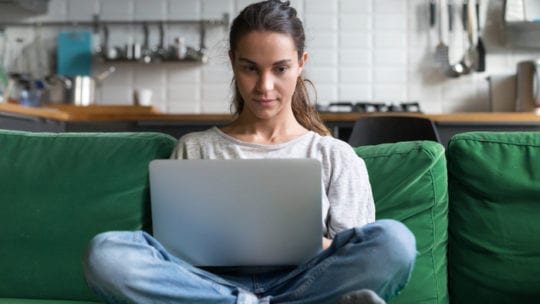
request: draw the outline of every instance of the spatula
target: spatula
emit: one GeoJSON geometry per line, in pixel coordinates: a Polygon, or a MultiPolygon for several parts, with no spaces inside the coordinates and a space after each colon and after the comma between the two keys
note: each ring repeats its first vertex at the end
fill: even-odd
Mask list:
{"type": "Polygon", "coordinates": [[[439,13],[438,24],[439,42],[436,47],[435,54],[435,62],[441,67],[446,70],[450,66],[449,59],[449,48],[447,43],[448,39],[448,14],[447,9],[448,9],[446,0],[439,0],[439,4],[438,11],[439,13]]]}
{"type": "Polygon", "coordinates": [[[476,49],[477,47],[477,52],[478,60],[476,68],[476,71],[480,72],[484,72],[486,68],[486,51],[481,35],[481,22],[480,18],[481,0],[476,0],[476,19],[477,23],[478,39],[476,49]]]}

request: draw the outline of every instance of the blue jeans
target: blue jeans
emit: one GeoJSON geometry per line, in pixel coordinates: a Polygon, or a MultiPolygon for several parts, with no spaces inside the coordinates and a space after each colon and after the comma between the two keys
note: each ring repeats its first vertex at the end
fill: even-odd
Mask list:
{"type": "Polygon", "coordinates": [[[331,246],[309,261],[295,268],[253,273],[233,272],[213,273],[193,266],[169,254],[154,238],[142,231],[130,232],[108,232],[97,235],[91,242],[84,260],[85,278],[90,287],[100,298],[108,303],[308,303],[336,303],[343,294],[360,289],[371,289],[385,299],[395,296],[406,284],[410,277],[416,256],[415,239],[412,233],[401,223],[391,220],[380,220],[364,226],[343,231],[335,236],[331,246]]]}

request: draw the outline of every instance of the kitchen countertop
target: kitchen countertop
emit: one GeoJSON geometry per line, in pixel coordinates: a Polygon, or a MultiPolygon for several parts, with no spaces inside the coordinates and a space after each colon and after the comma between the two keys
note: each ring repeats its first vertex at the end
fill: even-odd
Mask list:
{"type": "MultiPolygon", "coordinates": [[[[15,104],[5,103],[0,103],[0,112],[37,117],[47,119],[75,122],[89,122],[140,121],[228,121],[232,119],[232,115],[226,114],[172,114],[160,113],[155,107],[133,106],[101,106],[97,105],[84,107],[80,106],[66,105],[50,105],[37,108],[27,107],[15,104]]],[[[382,112],[375,113],[351,112],[333,112],[331,113],[320,113],[321,118],[327,122],[352,122],[359,118],[369,116],[410,116],[425,117],[437,122],[530,122],[540,122],[540,116],[532,112],[507,112],[503,113],[497,112],[493,113],[489,112],[441,114],[428,114],[405,112],[382,112]]]]}

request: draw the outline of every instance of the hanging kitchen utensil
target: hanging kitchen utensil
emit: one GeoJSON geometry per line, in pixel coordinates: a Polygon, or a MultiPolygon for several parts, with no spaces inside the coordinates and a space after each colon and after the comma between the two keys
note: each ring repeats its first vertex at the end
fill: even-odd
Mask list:
{"type": "Polygon", "coordinates": [[[160,22],[159,25],[159,43],[158,47],[156,51],[157,57],[161,59],[168,59],[169,56],[168,55],[167,49],[165,47],[165,41],[164,43],[165,37],[165,26],[163,22],[160,22]]]}
{"type": "Polygon", "coordinates": [[[438,19],[438,24],[439,42],[436,47],[435,54],[435,62],[441,67],[445,70],[450,66],[449,59],[449,48],[447,44],[448,40],[448,25],[447,4],[446,0],[439,0],[438,5],[439,3],[438,12],[439,10],[438,19]]]}
{"type": "Polygon", "coordinates": [[[470,73],[471,68],[472,64],[472,60],[470,50],[472,36],[469,35],[468,26],[468,0],[464,0],[462,6],[461,17],[462,31],[463,55],[460,61],[450,67],[449,71],[447,71],[447,75],[451,77],[458,77],[470,73]]]}
{"type": "Polygon", "coordinates": [[[82,75],[87,76],[91,75],[92,59],[92,33],[89,31],[83,31],[81,32],[59,32],[58,37],[57,64],[57,73],[64,76],[78,76],[82,75]]]}
{"type": "Polygon", "coordinates": [[[486,50],[481,35],[482,35],[481,28],[481,20],[480,18],[482,5],[481,7],[481,0],[476,0],[476,11],[477,29],[478,37],[476,49],[477,49],[478,59],[478,63],[476,69],[476,71],[480,72],[484,72],[486,68],[486,50]]]}
{"type": "Polygon", "coordinates": [[[145,63],[150,63],[152,60],[152,51],[150,47],[149,40],[149,28],[147,23],[143,23],[143,37],[142,56],[142,61],[145,63]]]}
{"type": "MultiPolygon", "coordinates": [[[[455,11],[454,0],[448,0],[448,18],[449,24],[448,22],[449,32],[449,62],[455,62],[453,56],[456,52],[450,47],[452,43],[455,39],[454,25],[455,11]]],[[[449,64],[448,68],[445,70],[445,74],[449,77],[459,77],[463,70],[460,65],[460,58],[456,60],[459,62],[454,64],[449,64]]]]}
{"type": "Polygon", "coordinates": [[[475,0],[469,0],[467,7],[467,29],[469,40],[469,49],[468,53],[471,60],[471,68],[476,71],[478,66],[479,61],[477,49],[476,44],[477,46],[478,36],[476,16],[476,5],[475,0]]]}
{"type": "Polygon", "coordinates": [[[435,26],[436,22],[436,0],[430,0],[429,7],[429,20],[430,28],[432,28],[435,26]]]}

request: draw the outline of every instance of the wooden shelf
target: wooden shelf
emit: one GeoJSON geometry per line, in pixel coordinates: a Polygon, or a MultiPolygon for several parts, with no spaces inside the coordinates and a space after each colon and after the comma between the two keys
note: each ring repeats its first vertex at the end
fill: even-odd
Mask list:
{"type": "MultiPolygon", "coordinates": [[[[35,108],[27,107],[15,104],[5,103],[0,103],[0,111],[49,119],[78,122],[111,121],[204,121],[229,121],[234,117],[229,114],[167,114],[159,112],[156,108],[152,107],[134,106],[116,106],[94,105],[90,106],[58,105],[48,105],[43,107],[35,108]]],[[[484,112],[474,113],[430,114],[399,112],[387,112],[385,113],[320,113],[322,120],[328,122],[352,122],[362,117],[373,116],[408,116],[425,117],[437,122],[536,122],[540,123],[540,115],[533,113],[518,112],[498,113],[488,113],[484,112]]]]}

